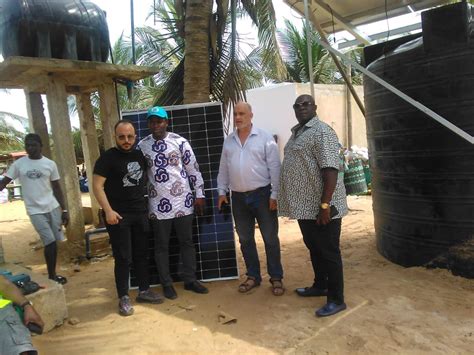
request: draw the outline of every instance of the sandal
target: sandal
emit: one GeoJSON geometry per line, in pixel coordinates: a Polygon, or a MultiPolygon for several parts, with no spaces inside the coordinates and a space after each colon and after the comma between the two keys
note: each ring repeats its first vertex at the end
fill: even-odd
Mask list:
{"type": "Polygon", "coordinates": [[[270,283],[272,284],[272,292],[274,296],[281,296],[284,294],[285,290],[285,289],[283,286],[282,280],[280,279],[270,279],[270,283]]]}
{"type": "Polygon", "coordinates": [[[238,289],[240,293],[245,293],[256,287],[257,287],[261,284],[254,278],[249,276],[244,282],[240,284],[238,289]]]}

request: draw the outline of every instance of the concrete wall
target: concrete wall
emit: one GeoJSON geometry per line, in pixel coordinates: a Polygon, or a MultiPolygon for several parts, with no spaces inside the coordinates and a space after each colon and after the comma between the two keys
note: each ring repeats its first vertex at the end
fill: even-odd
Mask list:
{"type": "MultiPolygon", "coordinates": [[[[295,100],[299,95],[306,94],[310,94],[310,87],[306,84],[285,83],[249,90],[247,93],[247,100],[252,105],[254,116],[253,121],[255,125],[268,131],[278,136],[278,142],[281,157],[283,157],[283,149],[291,134],[290,129],[297,123],[292,106],[295,100]]],[[[317,112],[319,117],[334,128],[342,145],[347,146],[346,103],[345,93],[346,89],[344,85],[333,85],[315,84],[315,100],[318,107],[317,112]]],[[[367,148],[366,127],[364,117],[353,99],[352,100],[352,122],[353,137],[352,144],[367,148]]],[[[360,96],[363,101],[363,88],[360,86],[355,86],[356,91],[360,96]]]]}

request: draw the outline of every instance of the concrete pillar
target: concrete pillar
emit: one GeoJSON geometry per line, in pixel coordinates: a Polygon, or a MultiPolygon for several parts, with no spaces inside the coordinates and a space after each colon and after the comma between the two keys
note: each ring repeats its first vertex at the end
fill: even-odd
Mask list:
{"type": "Polygon", "coordinates": [[[85,230],[82,204],[77,175],[77,165],[74,150],[67,101],[67,95],[64,83],[58,79],[51,76],[48,83],[47,97],[51,126],[54,143],[56,160],[61,176],[63,190],[70,216],[70,220],[67,229],[67,234],[70,250],[75,253],[79,253],[79,249],[83,244],[85,230]]]}
{"type": "Polygon", "coordinates": [[[93,167],[100,154],[97,134],[92,106],[89,93],[82,93],[76,96],[76,103],[80,120],[82,148],[83,148],[84,159],[88,176],[89,186],[89,191],[91,202],[92,220],[93,224],[97,226],[99,223],[99,205],[92,191],[92,185],[93,167]]]}
{"type": "Polygon", "coordinates": [[[114,126],[116,122],[120,119],[120,115],[117,103],[117,99],[114,82],[111,80],[102,85],[99,89],[100,103],[100,116],[102,124],[103,135],[104,141],[104,147],[106,150],[111,148],[115,146],[114,130],[114,126]]]}
{"type": "Polygon", "coordinates": [[[40,93],[29,92],[26,90],[24,90],[26,101],[28,115],[30,132],[38,134],[40,136],[43,143],[42,154],[48,158],[52,160],[50,140],[49,140],[48,129],[44,112],[43,102],[40,93]]]}

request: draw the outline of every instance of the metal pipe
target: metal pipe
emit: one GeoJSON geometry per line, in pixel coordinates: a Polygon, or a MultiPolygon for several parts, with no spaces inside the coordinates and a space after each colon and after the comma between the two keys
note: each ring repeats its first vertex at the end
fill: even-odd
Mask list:
{"type": "Polygon", "coordinates": [[[134,1],[132,0],[130,0],[130,6],[131,26],[131,32],[132,52],[132,61],[134,65],[136,64],[135,51],[135,38],[134,19],[134,1]]]}
{"type": "Polygon", "coordinates": [[[470,143],[474,145],[474,137],[465,131],[450,122],[438,114],[419,102],[413,99],[387,82],[365,68],[358,63],[352,60],[342,53],[333,48],[327,43],[316,38],[316,41],[330,52],[344,60],[346,63],[350,63],[353,67],[360,71],[368,77],[407,102],[433,119],[470,143]]]}
{"type": "MultiPolygon", "coordinates": [[[[365,108],[354,88],[351,81],[347,76],[345,72],[345,69],[340,62],[337,56],[333,52],[329,50],[329,52],[340,73],[342,76],[353,96],[360,110],[365,118],[365,108]]],[[[327,50],[327,46],[331,47],[327,38],[326,35],[314,16],[312,18],[312,22],[315,26],[321,37],[321,41],[318,40],[318,38],[315,38],[316,42],[323,42],[327,45],[324,46],[327,50]]]]}
{"type": "Polygon", "coordinates": [[[304,6],[306,22],[306,30],[307,42],[308,60],[308,64],[310,88],[312,98],[315,99],[314,86],[313,70],[312,55],[312,43],[311,28],[311,24],[309,16],[309,9],[308,0],[304,0],[304,6]]]}

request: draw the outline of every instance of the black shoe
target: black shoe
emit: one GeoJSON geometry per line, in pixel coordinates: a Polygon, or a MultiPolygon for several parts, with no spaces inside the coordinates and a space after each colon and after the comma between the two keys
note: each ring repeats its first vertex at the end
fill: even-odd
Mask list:
{"type": "Polygon", "coordinates": [[[163,286],[163,292],[165,297],[169,299],[175,299],[177,298],[177,294],[173,286],[171,285],[167,286],[163,286]]]}
{"type": "Polygon", "coordinates": [[[195,281],[193,282],[184,284],[184,289],[187,290],[193,291],[193,292],[201,294],[206,294],[209,292],[207,288],[197,281],[195,281]]]}
{"type": "Polygon", "coordinates": [[[345,303],[339,304],[337,304],[332,302],[328,302],[326,305],[316,311],[316,316],[320,317],[324,317],[333,315],[337,313],[346,309],[347,308],[345,303]]]}
{"type": "Polygon", "coordinates": [[[295,291],[299,296],[304,297],[314,297],[327,296],[328,290],[326,289],[322,289],[311,286],[312,287],[297,288],[295,291]]]}

